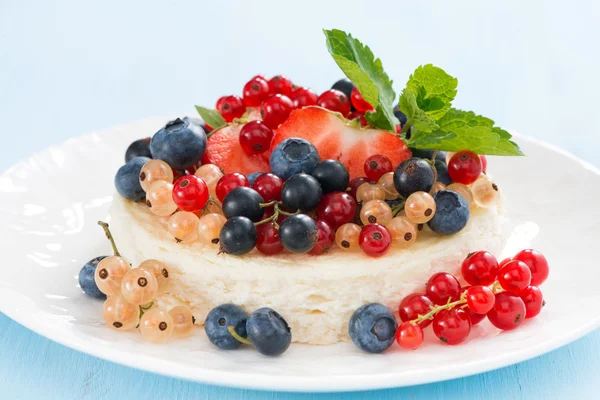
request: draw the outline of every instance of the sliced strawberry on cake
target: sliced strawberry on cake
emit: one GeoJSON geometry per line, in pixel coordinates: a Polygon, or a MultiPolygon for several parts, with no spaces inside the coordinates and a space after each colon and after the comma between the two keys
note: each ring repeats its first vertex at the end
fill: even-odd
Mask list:
{"type": "Polygon", "coordinates": [[[293,137],[303,138],[313,144],[317,149],[321,159],[337,159],[347,167],[351,179],[357,177],[364,176],[364,163],[367,158],[375,154],[379,154],[387,156],[394,167],[411,156],[411,152],[400,138],[392,133],[375,129],[362,129],[355,127],[347,120],[320,107],[305,107],[291,113],[290,117],[276,130],[271,146],[272,150],[285,139],[293,137]]]}

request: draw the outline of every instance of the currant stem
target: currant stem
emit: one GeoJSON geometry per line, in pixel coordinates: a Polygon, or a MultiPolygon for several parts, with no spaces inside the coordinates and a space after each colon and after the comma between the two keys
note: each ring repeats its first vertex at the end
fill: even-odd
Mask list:
{"type": "Polygon", "coordinates": [[[252,343],[249,339],[241,337],[235,330],[234,326],[228,326],[228,330],[229,332],[232,336],[233,337],[240,342],[245,344],[252,345],[252,343]]]}
{"type": "Polygon", "coordinates": [[[398,215],[404,208],[405,204],[405,201],[402,201],[402,202],[392,207],[392,214],[394,217],[398,215]]]}
{"type": "Polygon", "coordinates": [[[273,206],[278,203],[276,200],[274,200],[267,203],[260,203],[260,208],[266,208],[272,206],[273,206]]]}
{"type": "Polygon", "coordinates": [[[468,303],[465,296],[466,290],[459,300],[452,302],[448,302],[447,304],[440,306],[431,306],[431,311],[424,315],[419,315],[417,318],[410,321],[411,323],[418,324],[426,320],[430,320],[439,312],[443,310],[449,310],[457,306],[468,303]]]}
{"type": "Polygon", "coordinates": [[[148,311],[154,304],[154,302],[152,302],[144,306],[139,306],[140,313],[139,317],[141,320],[141,318],[147,310],[148,311]]]}
{"type": "Polygon", "coordinates": [[[109,224],[102,221],[98,221],[98,225],[100,225],[103,229],[107,238],[110,242],[115,256],[120,257],[121,257],[121,255],[118,250],[116,244],[112,235],[109,228],[109,224]]]}

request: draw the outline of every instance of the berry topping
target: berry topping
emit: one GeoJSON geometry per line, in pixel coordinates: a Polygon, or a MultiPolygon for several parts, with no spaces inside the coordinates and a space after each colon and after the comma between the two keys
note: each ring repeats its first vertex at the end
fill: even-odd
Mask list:
{"type": "Polygon", "coordinates": [[[184,170],[197,164],[204,154],[207,146],[207,140],[206,135],[202,127],[195,120],[184,118],[183,120],[178,118],[169,122],[152,137],[150,147],[154,159],[160,159],[166,162],[175,170],[184,170]]]}
{"type": "Polygon", "coordinates": [[[288,138],[277,145],[274,149],[270,157],[270,166],[273,173],[285,180],[296,174],[303,172],[309,174],[313,172],[320,160],[318,151],[312,144],[305,140],[300,138],[288,138]]]}
{"type": "Polygon", "coordinates": [[[270,308],[264,307],[253,312],[248,319],[246,325],[246,330],[249,338],[259,353],[268,356],[278,356],[287,350],[291,342],[292,334],[290,329],[285,319],[274,310],[270,308]]]}
{"type": "Polygon", "coordinates": [[[243,175],[239,173],[229,173],[221,177],[216,186],[216,195],[220,202],[223,202],[227,194],[235,188],[244,186],[249,187],[250,185],[248,179],[243,175]]]}
{"type": "Polygon", "coordinates": [[[360,216],[361,222],[365,225],[377,223],[381,225],[386,225],[392,221],[393,215],[392,211],[389,205],[385,202],[381,200],[369,200],[362,205],[360,212],[360,216]]]}
{"type": "Polygon", "coordinates": [[[526,308],[526,318],[532,318],[536,316],[540,313],[543,306],[545,305],[542,292],[537,286],[528,286],[527,288],[520,292],[519,296],[520,296],[524,303],[526,308]]]}
{"type": "Polygon", "coordinates": [[[173,198],[173,191],[174,185],[164,181],[158,181],[153,183],[146,195],[146,205],[149,207],[151,212],[159,216],[169,216],[177,210],[177,206],[173,198]]]}
{"type": "Polygon", "coordinates": [[[248,253],[254,248],[257,241],[257,230],[253,222],[249,218],[241,216],[236,216],[229,219],[223,226],[220,233],[219,240],[221,251],[228,254],[236,255],[240,255],[248,253]]]}
{"type": "Polygon", "coordinates": [[[498,276],[498,280],[503,289],[515,293],[519,293],[530,285],[531,281],[531,271],[528,266],[523,262],[518,260],[514,260],[507,263],[499,269],[498,276]]]}
{"type": "Polygon", "coordinates": [[[239,306],[232,304],[223,304],[211,310],[208,314],[205,321],[205,331],[211,343],[221,349],[228,350],[232,350],[238,348],[242,343],[233,337],[229,331],[230,325],[240,337],[245,338],[247,337],[246,329],[247,315],[245,311],[239,306]]]}
{"type": "Polygon", "coordinates": [[[355,311],[350,319],[349,328],[349,335],[356,346],[363,351],[371,353],[380,353],[387,349],[394,343],[395,335],[398,325],[394,316],[390,310],[382,304],[376,303],[370,303],[362,306],[355,311]]]}
{"type": "Polygon", "coordinates": [[[282,75],[278,75],[268,80],[269,94],[281,94],[287,96],[291,94],[293,89],[293,85],[291,81],[286,77],[282,75]]]}
{"type": "Polygon", "coordinates": [[[338,228],[336,231],[336,238],[335,236],[336,243],[339,248],[344,251],[356,251],[359,247],[359,239],[361,232],[361,228],[359,225],[352,223],[346,223],[338,228]]]}
{"type": "Polygon", "coordinates": [[[393,171],[392,163],[385,155],[377,154],[369,157],[365,160],[364,165],[364,170],[365,174],[369,180],[377,182],[384,174],[388,173],[393,171]]]}
{"type": "Polygon", "coordinates": [[[200,178],[194,175],[188,175],[180,178],[174,183],[172,192],[173,200],[179,209],[185,211],[198,211],[203,209],[207,204],[209,195],[208,188],[205,182],[200,178]]]}
{"type": "Polygon", "coordinates": [[[372,106],[366,101],[364,99],[358,89],[356,87],[352,89],[352,90],[350,98],[353,106],[359,112],[364,113],[368,111],[372,111],[374,110],[372,106]]]}
{"type": "Polygon", "coordinates": [[[107,326],[118,331],[126,331],[135,328],[138,324],[140,319],[139,316],[140,312],[138,307],[126,301],[120,293],[115,293],[114,295],[110,295],[103,305],[103,318],[107,326]]]}
{"type": "Polygon", "coordinates": [[[298,210],[304,212],[315,209],[322,197],[322,190],[317,180],[309,174],[301,173],[291,177],[284,183],[281,194],[282,202],[285,208],[294,212],[298,210]]]}
{"type": "Polygon", "coordinates": [[[273,135],[272,131],[266,124],[261,121],[256,120],[249,122],[242,127],[239,138],[243,150],[249,155],[256,155],[268,151],[273,135]]]}
{"type": "Polygon", "coordinates": [[[436,203],[433,197],[428,192],[414,192],[407,198],[405,205],[404,210],[408,219],[415,224],[422,224],[427,222],[434,217],[436,210],[436,203]]]}
{"type": "Polygon", "coordinates": [[[152,155],[150,150],[150,146],[151,138],[149,137],[147,138],[139,139],[131,143],[128,147],[125,154],[125,162],[128,162],[137,157],[141,157],[152,158],[152,155]]]}
{"type": "Polygon", "coordinates": [[[424,338],[424,334],[422,328],[418,325],[409,321],[401,323],[396,333],[396,339],[399,345],[403,348],[407,350],[414,350],[418,348],[422,343],[424,338]]]}
{"type": "Polygon", "coordinates": [[[502,292],[497,294],[496,293],[494,306],[487,314],[489,321],[498,328],[504,330],[511,330],[517,328],[522,323],[526,316],[526,307],[524,301],[516,294],[508,292],[502,292]]]}
{"type": "Polygon", "coordinates": [[[434,333],[441,341],[450,345],[456,345],[465,341],[468,337],[470,333],[472,324],[469,315],[465,310],[458,308],[452,308],[454,309],[440,311],[434,318],[432,325],[434,333]]]}
{"type": "Polygon", "coordinates": [[[265,202],[269,202],[274,200],[279,201],[281,200],[281,193],[284,181],[276,175],[269,173],[264,173],[257,177],[251,187],[255,190],[261,195],[265,202]]]}
{"type": "Polygon", "coordinates": [[[261,114],[262,122],[271,129],[275,129],[288,118],[294,107],[292,100],[287,96],[279,94],[275,94],[267,98],[261,105],[261,114]]]}
{"type": "Polygon", "coordinates": [[[318,229],[314,220],[305,214],[297,214],[288,217],[281,222],[279,229],[279,237],[283,246],[289,251],[295,253],[305,253],[310,251],[316,244],[318,237],[318,229]]]}
{"type": "Polygon", "coordinates": [[[250,107],[258,107],[269,95],[269,86],[266,80],[259,76],[253,78],[244,85],[243,92],[243,102],[245,106],[250,107]]]}
{"type": "Polygon", "coordinates": [[[317,255],[325,253],[331,248],[335,241],[335,232],[329,224],[323,220],[317,220],[315,223],[317,227],[318,231],[318,235],[317,240],[313,248],[310,250],[310,254],[317,255]]]}
{"type": "Polygon", "coordinates": [[[472,285],[490,285],[497,279],[499,266],[495,257],[490,253],[486,251],[479,251],[474,253],[469,254],[462,263],[461,270],[462,275],[466,282],[472,285]]]}
{"type": "Polygon", "coordinates": [[[121,284],[121,293],[127,302],[138,306],[150,303],[156,296],[158,291],[158,283],[156,278],[152,272],[142,268],[136,268],[128,271],[123,277],[121,284]]]}
{"type": "Polygon", "coordinates": [[[279,231],[275,226],[273,222],[267,222],[257,226],[258,239],[256,245],[257,250],[266,255],[271,255],[280,253],[284,248],[280,240],[279,235],[279,231]]]}
{"type": "Polygon", "coordinates": [[[345,191],[349,183],[349,173],[343,164],[336,160],[323,160],[316,166],[311,175],[317,179],[322,188],[324,193],[345,191]]]}
{"type": "Polygon", "coordinates": [[[477,314],[486,314],[490,311],[493,306],[495,302],[495,296],[492,290],[487,286],[478,285],[476,286],[472,286],[466,289],[466,296],[467,304],[470,310],[477,314]]]}
{"type": "Polygon", "coordinates": [[[334,89],[331,89],[324,92],[318,97],[317,101],[317,105],[324,108],[334,112],[338,112],[345,117],[349,115],[350,111],[350,102],[348,96],[342,92],[334,89]]]}
{"type": "Polygon", "coordinates": [[[384,225],[376,223],[372,223],[362,228],[359,238],[359,244],[364,253],[372,257],[378,257],[384,254],[389,248],[391,244],[391,237],[389,232],[384,225]]]}
{"type": "Polygon", "coordinates": [[[239,118],[245,113],[246,109],[243,103],[242,99],[236,96],[225,96],[220,98],[219,98],[216,104],[216,110],[220,113],[224,120],[228,122],[232,122],[235,118],[239,118]]]}
{"type": "Polygon", "coordinates": [[[170,183],[174,182],[173,181],[174,176],[172,168],[168,164],[161,160],[150,160],[143,166],[140,172],[139,177],[140,184],[142,188],[145,192],[148,192],[153,183],[157,181],[164,181],[170,183]]]}
{"type": "Polygon", "coordinates": [[[107,296],[120,295],[121,291],[121,284],[123,277],[130,269],[129,263],[121,257],[117,256],[113,256],[102,259],[96,267],[94,278],[98,289],[107,296]]]}
{"type": "Polygon", "coordinates": [[[434,303],[438,305],[443,305],[451,301],[459,300],[461,287],[456,277],[450,274],[444,272],[440,272],[433,275],[426,284],[426,296],[434,303]]]}
{"type": "Polygon", "coordinates": [[[222,205],[223,213],[227,219],[237,216],[243,216],[248,218],[255,222],[257,222],[261,220],[264,214],[264,210],[261,206],[264,200],[257,191],[248,187],[243,186],[232,189],[224,198],[222,205]]]}
{"type": "Polygon", "coordinates": [[[102,299],[106,299],[106,295],[99,289],[95,281],[94,277],[96,269],[98,265],[103,259],[107,258],[107,256],[100,256],[94,258],[86,263],[80,271],[78,277],[79,284],[84,293],[91,297],[102,299]]]}
{"type": "Polygon", "coordinates": [[[335,82],[331,88],[332,89],[340,91],[345,94],[348,98],[352,98],[351,97],[352,92],[355,87],[353,83],[349,79],[345,78],[343,78],[335,82]]]}
{"type": "Polygon", "coordinates": [[[197,239],[197,231],[199,220],[198,216],[194,213],[186,211],[179,211],[170,216],[167,225],[167,230],[176,241],[177,242],[191,242],[197,239]]]}
{"type": "Polygon", "coordinates": [[[434,173],[432,168],[424,159],[413,157],[402,162],[396,169],[394,173],[394,183],[399,195],[406,198],[416,191],[429,192],[434,183],[434,173]]]}
{"type": "Polygon", "coordinates": [[[203,216],[199,220],[197,229],[199,242],[206,246],[219,247],[220,237],[220,233],[223,226],[227,220],[223,215],[215,213],[211,213],[203,216]]]}
{"type": "MultiPolygon", "coordinates": [[[[431,309],[433,303],[426,295],[419,293],[414,293],[405,297],[401,302],[399,306],[399,316],[401,320],[407,322],[417,318],[420,315],[426,315],[431,309]]],[[[425,328],[431,324],[431,319],[426,319],[419,323],[421,328],[425,328]]]]}
{"type": "Polygon", "coordinates": [[[451,179],[456,182],[468,185],[476,181],[482,171],[481,161],[478,155],[471,151],[461,151],[454,154],[448,162],[448,172],[451,179]]]}
{"type": "Polygon", "coordinates": [[[470,216],[470,210],[467,201],[459,194],[450,190],[442,190],[433,195],[436,205],[436,211],[433,217],[428,223],[429,228],[436,233],[443,235],[450,235],[461,231],[466,225],[470,216]]]}
{"type": "Polygon", "coordinates": [[[521,261],[527,264],[531,271],[532,278],[531,279],[531,285],[540,286],[547,278],[549,274],[549,268],[547,260],[544,255],[539,252],[535,250],[530,249],[526,249],[521,251],[514,256],[513,260],[521,261]]]}
{"type": "Polygon", "coordinates": [[[352,179],[349,183],[348,188],[349,186],[350,190],[349,194],[355,199],[357,195],[357,191],[360,186],[365,183],[367,183],[370,181],[365,177],[359,177],[352,179]]]}
{"type": "Polygon", "coordinates": [[[145,164],[151,160],[145,157],[136,157],[118,169],[114,179],[115,188],[120,195],[125,198],[130,200],[137,201],[143,200],[145,197],[145,193],[140,182],[140,173],[145,164]]]}
{"type": "Polygon", "coordinates": [[[313,106],[317,104],[318,94],[311,89],[304,87],[299,87],[292,92],[288,97],[292,100],[295,108],[300,108],[308,106],[313,106]]]}
{"type": "Polygon", "coordinates": [[[326,221],[333,229],[336,229],[342,225],[353,221],[356,214],[356,201],[348,194],[344,192],[334,192],[325,195],[320,201],[317,208],[317,217],[322,220],[326,221]]]}

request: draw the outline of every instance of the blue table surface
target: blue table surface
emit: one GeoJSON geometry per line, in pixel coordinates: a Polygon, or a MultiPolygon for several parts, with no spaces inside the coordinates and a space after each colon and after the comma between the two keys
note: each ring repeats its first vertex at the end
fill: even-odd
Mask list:
{"type": "MultiPolygon", "coordinates": [[[[446,2],[442,1],[416,2],[306,1],[291,3],[277,1],[249,2],[185,1],[170,2],[105,0],[101,2],[63,1],[45,2],[2,0],[0,8],[0,171],[34,152],[84,132],[157,115],[193,112],[192,104],[212,105],[218,96],[240,92],[245,80],[257,73],[269,75],[283,73],[321,92],[341,75],[325,49],[321,28],[338,27],[352,32],[373,48],[399,89],[418,64],[435,63],[460,79],[457,107],[473,109],[496,120],[499,125],[554,143],[600,167],[596,146],[600,144],[597,118],[599,86],[597,40],[600,35],[600,4],[592,0],[574,2],[568,6],[560,1],[446,2]]],[[[441,399],[464,398],[583,398],[600,390],[597,374],[600,370],[600,335],[598,331],[549,354],[509,367],[471,377],[427,385],[362,393],[332,394],[293,394],[257,392],[198,384],[142,372],[91,357],[47,340],[0,314],[0,399],[219,398],[293,398],[441,399]]]]}

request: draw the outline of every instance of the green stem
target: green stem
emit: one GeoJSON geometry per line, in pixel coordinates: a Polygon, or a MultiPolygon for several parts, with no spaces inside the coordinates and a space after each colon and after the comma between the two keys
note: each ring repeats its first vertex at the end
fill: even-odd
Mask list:
{"type": "Polygon", "coordinates": [[[107,238],[110,242],[113,250],[114,255],[120,257],[121,255],[118,250],[116,244],[112,235],[109,228],[109,224],[102,221],[98,221],[98,225],[100,225],[103,229],[107,238]]]}
{"type": "Polygon", "coordinates": [[[276,200],[271,201],[266,203],[260,203],[260,208],[266,208],[272,206],[273,206],[278,203],[276,200]]]}
{"type": "Polygon", "coordinates": [[[140,313],[139,317],[141,320],[141,318],[147,310],[148,311],[154,304],[154,302],[152,302],[144,306],[139,306],[140,313]]]}
{"type": "Polygon", "coordinates": [[[426,320],[430,320],[439,312],[443,310],[449,310],[455,307],[466,303],[467,301],[465,295],[466,291],[459,300],[452,302],[448,302],[447,304],[440,306],[431,306],[431,311],[424,315],[418,315],[418,317],[410,321],[412,323],[418,324],[426,320]]]}
{"type": "Polygon", "coordinates": [[[245,344],[252,345],[252,343],[249,339],[241,337],[235,330],[234,326],[228,326],[228,330],[229,332],[232,336],[233,337],[240,342],[245,344]]]}
{"type": "Polygon", "coordinates": [[[402,201],[402,202],[392,207],[392,213],[394,217],[398,215],[404,208],[405,204],[405,201],[402,201]]]}

